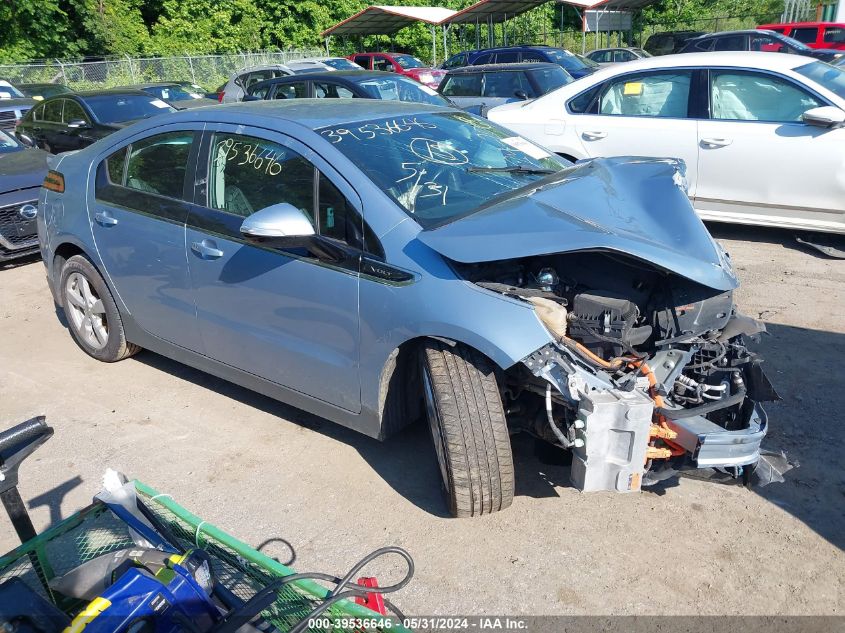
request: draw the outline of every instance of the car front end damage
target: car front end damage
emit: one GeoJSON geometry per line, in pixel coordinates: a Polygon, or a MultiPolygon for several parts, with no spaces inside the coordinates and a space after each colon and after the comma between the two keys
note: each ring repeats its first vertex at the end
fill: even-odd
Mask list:
{"type": "Polygon", "coordinates": [[[760,402],[778,398],[761,369],[761,359],[745,345],[747,339],[765,330],[763,324],[736,311],[732,290],[719,291],[619,254],[597,252],[553,255],[464,267],[462,275],[485,288],[530,302],[554,340],[504,373],[504,402],[511,426],[573,452],[571,479],[576,488],[587,491],[599,490],[634,491],[688,468],[716,468],[747,481],[760,455],[760,444],[767,431],[767,418],[760,402]]]}
{"type": "Polygon", "coordinates": [[[761,358],[747,347],[747,341],[765,330],[763,324],[738,312],[733,298],[738,281],[727,253],[714,241],[694,213],[685,192],[683,164],[669,159],[599,159],[579,164],[549,186],[530,191],[530,195],[501,203],[447,226],[429,232],[421,239],[450,259],[459,277],[489,291],[532,304],[536,316],[550,333],[550,342],[503,371],[500,380],[510,430],[526,432],[572,452],[571,483],[581,490],[634,491],[688,468],[710,468],[749,482],[767,429],[767,417],[760,403],[779,398],[761,369],[761,358]]]}

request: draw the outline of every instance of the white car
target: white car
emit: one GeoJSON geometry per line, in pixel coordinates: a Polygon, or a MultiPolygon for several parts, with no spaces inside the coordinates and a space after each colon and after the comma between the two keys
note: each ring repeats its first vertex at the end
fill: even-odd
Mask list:
{"type": "Polygon", "coordinates": [[[231,75],[228,80],[223,89],[223,94],[219,101],[225,103],[238,102],[242,100],[245,95],[248,88],[257,83],[269,79],[284,76],[293,75],[294,71],[286,65],[278,64],[270,64],[244,68],[239,70],[231,75]]]}
{"type": "Polygon", "coordinates": [[[702,219],[845,234],[845,69],[803,56],[762,52],[714,52],[647,58],[605,68],[535,100],[504,105],[489,110],[488,118],[570,159],[626,155],[681,158],[685,162],[688,193],[702,219]]]}

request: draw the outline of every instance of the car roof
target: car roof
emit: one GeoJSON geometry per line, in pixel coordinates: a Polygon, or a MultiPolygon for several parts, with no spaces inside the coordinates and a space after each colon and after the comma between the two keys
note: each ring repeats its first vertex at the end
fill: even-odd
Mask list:
{"type": "Polygon", "coordinates": [[[716,51],[712,52],[685,53],[636,59],[625,63],[620,66],[610,66],[602,68],[594,72],[590,77],[595,78],[614,76],[623,69],[626,73],[637,70],[644,70],[679,67],[706,67],[713,66],[744,67],[776,71],[786,71],[818,60],[812,57],[790,54],[774,54],[770,52],[746,51],[716,51]]]}
{"type": "Polygon", "coordinates": [[[770,27],[807,27],[830,26],[843,26],[843,22],[817,21],[806,21],[802,22],[769,23],[761,25],[757,28],[770,27]]]}
{"type": "MultiPolygon", "coordinates": [[[[707,33],[693,39],[702,40],[723,36],[749,34],[753,34],[757,35],[767,30],[763,29],[757,28],[755,29],[744,29],[728,31],[724,31],[713,33],[707,33]]],[[[784,35],[771,30],[770,32],[779,35],[784,35]]]]}
{"type": "Polygon", "coordinates": [[[60,83],[48,82],[34,82],[30,83],[22,83],[16,84],[16,87],[39,87],[50,86],[69,87],[64,84],[60,83]]]}
{"type": "Polygon", "coordinates": [[[501,63],[466,66],[448,70],[448,75],[469,74],[481,72],[504,71],[517,71],[548,68],[554,67],[557,68],[562,68],[557,64],[546,62],[521,62],[519,63],[501,63]]]}
{"type": "Polygon", "coordinates": [[[268,100],[223,104],[210,108],[189,109],[167,114],[169,122],[201,120],[249,125],[254,118],[257,124],[260,119],[292,122],[313,130],[337,124],[348,124],[382,118],[400,117],[430,112],[434,113],[449,110],[456,112],[463,112],[461,110],[425,104],[390,100],[360,99],[303,99],[268,100]]]}
{"type": "Polygon", "coordinates": [[[64,99],[78,97],[112,96],[129,95],[133,95],[149,97],[150,95],[136,88],[113,88],[111,89],[105,89],[81,91],[54,96],[44,100],[44,102],[64,98],[64,99]]]}
{"type": "Polygon", "coordinates": [[[280,83],[294,83],[307,80],[336,80],[338,79],[352,81],[365,78],[401,78],[404,80],[413,81],[406,77],[393,72],[378,71],[362,69],[358,70],[340,70],[329,73],[317,70],[311,73],[303,73],[267,79],[250,86],[249,90],[253,90],[260,86],[270,85],[280,83]]]}
{"type": "Polygon", "coordinates": [[[592,53],[609,51],[622,50],[630,51],[631,50],[643,50],[639,47],[626,47],[619,46],[615,47],[608,47],[595,49],[586,53],[588,55],[592,53]]]}

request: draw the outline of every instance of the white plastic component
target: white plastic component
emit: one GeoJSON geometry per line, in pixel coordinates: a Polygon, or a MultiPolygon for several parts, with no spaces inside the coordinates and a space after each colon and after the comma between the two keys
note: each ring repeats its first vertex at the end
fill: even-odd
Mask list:
{"type": "Polygon", "coordinates": [[[640,491],[654,403],[648,396],[639,391],[626,392],[614,390],[585,394],[581,400],[577,419],[583,423],[583,428],[576,430],[576,438],[583,441],[583,446],[574,449],[570,476],[573,486],[583,491],[614,490],[620,492],[640,491]]]}

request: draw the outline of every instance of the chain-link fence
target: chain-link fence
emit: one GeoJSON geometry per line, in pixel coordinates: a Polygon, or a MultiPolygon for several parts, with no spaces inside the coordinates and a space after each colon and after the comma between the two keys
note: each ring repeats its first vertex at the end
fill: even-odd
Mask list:
{"type": "Polygon", "coordinates": [[[542,8],[534,12],[520,16],[503,25],[495,26],[489,39],[486,24],[478,27],[479,32],[476,36],[474,24],[463,30],[455,30],[450,34],[449,49],[450,54],[475,47],[477,43],[486,48],[492,39],[494,46],[522,44],[543,44],[567,49],[574,52],[588,52],[597,48],[612,46],[643,46],[650,36],[659,32],[687,30],[693,31],[712,32],[754,28],[761,24],[779,22],[780,13],[756,15],[726,16],[672,23],[646,23],[626,32],[582,33],[580,29],[564,30],[547,29],[546,9],[542,8]]]}
{"type": "Polygon", "coordinates": [[[0,65],[0,78],[13,84],[50,82],[65,84],[75,89],[94,89],[156,81],[190,81],[211,90],[224,83],[232,73],[242,68],[256,65],[281,63],[324,54],[320,49],[292,49],[284,51],[265,51],[218,55],[191,55],[168,57],[133,58],[128,57],[82,62],[65,62],[57,60],[26,64],[0,65]]]}

